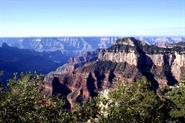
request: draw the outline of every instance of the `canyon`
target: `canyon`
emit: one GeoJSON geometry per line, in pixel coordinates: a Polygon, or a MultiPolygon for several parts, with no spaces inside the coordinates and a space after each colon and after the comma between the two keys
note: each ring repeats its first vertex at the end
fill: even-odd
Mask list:
{"type": "Polygon", "coordinates": [[[111,47],[105,49],[101,49],[96,52],[87,54],[82,57],[73,58],[70,62],[60,67],[55,71],[51,72],[45,77],[44,82],[44,86],[45,94],[48,96],[59,94],[61,95],[61,97],[69,101],[70,103],[75,102],[85,102],[91,97],[97,96],[100,90],[109,89],[115,82],[119,81],[131,83],[136,82],[144,77],[150,82],[151,88],[152,90],[157,91],[158,88],[168,85],[170,86],[177,85],[182,77],[185,76],[185,47],[173,44],[175,45],[168,47],[159,47],[155,45],[149,44],[143,41],[141,41],[132,37],[118,39],[111,47]]]}

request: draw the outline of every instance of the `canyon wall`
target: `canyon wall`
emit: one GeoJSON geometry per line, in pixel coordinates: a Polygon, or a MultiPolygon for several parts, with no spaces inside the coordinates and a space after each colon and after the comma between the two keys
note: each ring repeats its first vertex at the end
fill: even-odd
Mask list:
{"type": "MultiPolygon", "coordinates": [[[[183,75],[185,77],[185,48],[178,46],[179,47],[174,46],[169,48],[159,47],[152,45],[148,45],[147,43],[137,40],[134,38],[124,38],[119,40],[109,48],[100,50],[99,53],[93,55],[93,57],[87,57],[92,59],[90,60],[85,60],[84,59],[82,63],[78,57],[77,60],[73,60],[68,64],[61,67],[55,71],[48,74],[45,78],[45,91],[48,95],[59,94],[65,99],[71,100],[82,101],[87,101],[90,96],[96,96],[100,90],[110,88],[114,82],[121,80],[127,82],[135,82],[140,79],[144,76],[151,84],[151,88],[155,91],[162,86],[168,85],[172,86],[178,83],[183,75]]],[[[91,54],[88,55],[91,56],[91,54]]]]}

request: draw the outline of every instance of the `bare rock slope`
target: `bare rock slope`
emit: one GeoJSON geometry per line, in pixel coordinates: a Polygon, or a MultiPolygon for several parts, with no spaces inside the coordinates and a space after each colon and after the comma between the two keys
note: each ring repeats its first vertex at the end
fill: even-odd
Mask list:
{"type": "Polygon", "coordinates": [[[96,96],[99,90],[110,88],[114,81],[115,80],[124,80],[128,82],[134,82],[140,79],[144,76],[151,82],[151,87],[154,91],[161,86],[166,85],[174,85],[178,83],[181,77],[185,75],[185,47],[176,46],[168,48],[158,47],[153,45],[149,45],[134,38],[124,38],[119,40],[109,48],[105,50],[100,50],[99,53],[93,55],[93,58],[88,56],[92,56],[91,54],[87,54],[86,58],[91,58],[82,61],[81,63],[79,59],[72,62],[61,67],[55,71],[48,74],[45,78],[45,92],[49,95],[56,94],[60,94],[66,99],[70,100],[83,101],[87,101],[90,96],[96,96]]]}

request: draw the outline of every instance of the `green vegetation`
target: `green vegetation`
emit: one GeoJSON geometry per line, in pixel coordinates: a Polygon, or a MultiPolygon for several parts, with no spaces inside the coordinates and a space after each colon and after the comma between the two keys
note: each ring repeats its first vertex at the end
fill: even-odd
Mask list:
{"type": "Polygon", "coordinates": [[[121,82],[118,82],[112,90],[110,91],[107,99],[103,98],[104,105],[107,105],[103,112],[107,115],[103,115],[105,116],[100,119],[100,122],[105,123],[114,122],[118,123],[123,122],[142,122],[140,123],[146,122],[150,122],[154,123],[159,122],[185,122],[185,84],[181,84],[175,87],[166,87],[162,88],[156,93],[150,90],[148,83],[145,79],[144,79],[132,84],[125,84],[121,82]]]}
{"type": "Polygon", "coordinates": [[[62,108],[64,103],[55,97],[51,98],[45,98],[41,91],[42,86],[42,79],[38,75],[32,76],[28,74],[26,75],[21,75],[21,77],[18,81],[15,77],[9,81],[9,91],[5,92],[0,97],[0,122],[56,122],[54,121],[66,122],[70,118],[67,112],[62,108]]]}
{"type": "Polygon", "coordinates": [[[94,99],[92,99],[87,103],[83,105],[79,106],[81,105],[76,104],[76,110],[72,111],[67,110],[63,107],[65,107],[65,102],[60,99],[56,96],[57,97],[45,97],[42,90],[43,88],[43,82],[42,78],[38,75],[25,74],[27,75],[22,74],[20,78],[20,79],[17,80],[16,75],[13,79],[9,80],[8,87],[9,88],[5,91],[1,90],[0,95],[0,122],[11,123],[23,122],[46,123],[50,122],[59,123],[73,123],[87,121],[91,116],[95,116],[95,109],[97,108],[93,108],[96,104],[94,99]]]}
{"type": "Polygon", "coordinates": [[[149,83],[147,80],[143,79],[135,83],[130,84],[121,82],[119,81],[115,83],[111,89],[102,91],[96,98],[90,98],[89,102],[82,104],[77,103],[74,107],[72,111],[65,109],[65,102],[57,97],[45,97],[42,92],[43,82],[41,77],[37,75],[31,75],[29,74],[23,75],[23,73],[18,81],[15,77],[9,81],[6,91],[2,89],[0,93],[0,122],[34,122],[38,123],[42,122],[46,123],[50,122],[63,123],[77,123],[75,122],[83,123],[88,122],[113,123],[111,122],[118,123],[126,122],[132,123],[137,122],[175,122],[173,123],[181,122],[185,122],[185,79],[182,79],[181,83],[177,86],[171,87],[166,87],[162,88],[155,93],[149,89],[149,83]]]}

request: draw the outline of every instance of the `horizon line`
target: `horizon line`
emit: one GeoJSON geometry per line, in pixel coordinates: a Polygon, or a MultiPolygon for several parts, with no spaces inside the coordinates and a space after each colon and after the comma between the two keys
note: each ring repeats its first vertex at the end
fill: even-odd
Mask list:
{"type": "Polygon", "coordinates": [[[75,36],[71,35],[62,35],[64,36],[60,35],[62,36],[0,36],[0,38],[50,38],[65,37],[185,37],[185,35],[95,35],[89,36],[81,35],[77,36],[73,35],[75,36]]]}

